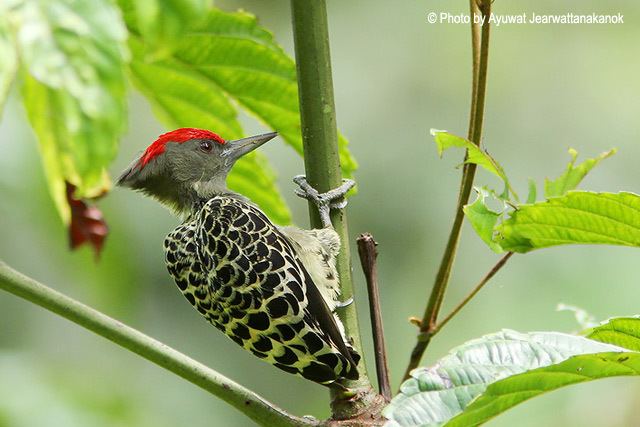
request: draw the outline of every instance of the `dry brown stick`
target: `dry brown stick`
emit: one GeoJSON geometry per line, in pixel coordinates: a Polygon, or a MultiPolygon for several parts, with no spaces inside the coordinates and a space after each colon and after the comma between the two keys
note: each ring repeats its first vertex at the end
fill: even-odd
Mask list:
{"type": "Polygon", "coordinates": [[[383,327],[381,314],[379,292],[377,274],[377,243],[369,233],[363,233],[357,238],[358,252],[367,285],[371,320],[373,335],[376,370],[379,384],[380,394],[387,400],[391,400],[391,392],[383,327]]]}

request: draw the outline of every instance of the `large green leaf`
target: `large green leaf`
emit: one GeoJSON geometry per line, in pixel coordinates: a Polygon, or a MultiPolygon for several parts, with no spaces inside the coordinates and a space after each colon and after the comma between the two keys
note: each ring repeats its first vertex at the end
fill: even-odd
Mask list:
{"type": "MultiPolygon", "coordinates": [[[[193,66],[196,70],[216,83],[231,97],[241,104],[244,108],[281,134],[285,141],[302,154],[302,145],[295,65],[293,61],[274,40],[270,32],[259,26],[255,17],[245,12],[227,13],[213,8],[204,21],[200,23],[193,32],[185,36],[176,51],[176,56],[180,61],[193,66]]],[[[357,165],[347,148],[347,139],[339,135],[339,152],[342,169],[346,176],[351,176],[357,165]]]]}
{"type": "Polygon", "coordinates": [[[523,400],[564,385],[599,377],[636,373],[635,366],[640,367],[640,354],[627,352],[623,348],[577,336],[554,332],[520,333],[513,331],[502,331],[467,343],[453,350],[430,368],[419,368],[412,371],[411,378],[402,384],[400,394],[394,398],[384,412],[389,427],[406,426],[441,426],[453,419],[449,425],[472,426],[481,423],[523,400]],[[569,359],[578,355],[579,359],[569,359]],[[460,418],[455,418],[464,411],[460,418]]]}
{"type": "Polygon", "coordinates": [[[640,371],[640,338],[640,318],[636,317],[610,319],[602,324],[587,331],[587,338],[621,347],[633,351],[624,353],[605,353],[575,356],[559,364],[548,366],[510,377],[490,385],[480,397],[465,408],[463,413],[452,419],[446,426],[466,427],[478,425],[487,420],[524,401],[541,394],[565,386],[588,381],[616,376],[639,375],[640,371]]]}
{"type": "Polygon", "coordinates": [[[588,173],[601,161],[615,154],[616,150],[614,149],[604,153],[595,158],[585,160],[585,161],[577,166],[575,164],[578,155],[577,151],[573,149],[568,149],[571,159],[566,169],[561,176],[554,180],[545,179],[545,198],[561,196],[576,188],[588,173]]]}
{"type": "Polygon", "coordinates": [[[595,340],[620,346],[631,350],[640,352],[640,317],[622,317],[611,319],[596,327],[589,329],[586,333],[587,338],[595,340]]]}
{"type": "Polygon", "coordinates": [[[445,424],[448,427],[471,427],[479,425],[520,403],[547,392],[566,386],[599,379],[603,379],[618,376],[635,376],[640,375],[640,353],[613,353],[609,352],[575,356],[561,363],[515,375],[489,385],[484,393],[466,408],[464,412],[445,424]]]}
{"type": "MultiPolygon", "coordinates": [[[[595,158],[588,159],[579,165],[575,165],[577,154],[576,150],[569,150],[572,158],[563,174],[558,179],[545,181],[545,195],[550,200],[536,203],[536,184],[529,180],[529,192],[526,204],[513,204],[507,201],[514,209],[507,220],[502,221],[509,211],[503,208],[499,213],[488,208],[487,203],[488,199],[495,199],[505,205],[504,196],[497,196],[489,190],[481,190],[475,202],[464,207],[465,214],[476,232],[494,252],[500,253],[505,251],[526,252],[534,249],[563,244],[610,244],[636,246],[640,245],[640,222],[634,220],[636,209],[640,208],[637,196],[631,193],[611,194],[606,193],[572,192],[582,180],[599,162],[615,153],[615,149],[608,151],[595,158]]],[[[464,147],[469,149],[469,160],[482,166],[501,178],[504,173],[501,168],[493,166],[496,162],[477,148],[473,149],[470,142],[443,132],[435,132],[436,140],[440,151],[449,147],[464,147]]]]}
{"type": "Polygon", "coordinates": [[[521,205],[512,213],[510,218],[506,220],[496,228],[498,235],[495,240],[505,251],[526,252],[536,249],[565,244],[607,244],[640,247],[640,197],[632,193],[599,193],[574,191],[548,201],[527,205],[521,205]]]}
{"type": "Polygon", "coordinates": [[[31,1],[17,0],[0,6],[15,32],[24,84],[22,93],[29,118],[37,136],[49,185],[58,210],[65,221],[69,222],[70,212],[66,201],[65,180],[76,186],[76,197],[93,197],[105,191],[110,184],[105,169],[115,156],[119,137],[123,130],[125,119],[125,96],[123,63],[126,58],[126,32],[117,9],[107,0],[77,2],[69,0],[51,0],[31,1]]]}
{"type": "MultiPolygon", "coordinates": [[[[227,139],[241,137],[242,130],[237,120],[237,113],[235,105],[239,105],[278,132],[285,141],[301,153],[302,149],[295,64],[275,42],[271,34],[257,24],[255,17],[244,12],[226,13],[213,8],[205,17],[184,33],[169,56],[158,57],[153,55],[142,33],[133,28],[130,43],[133,54],[131,72],[134,82],[150,101],[160,119],[170,127],[190,126],[212,129],[227,139]]],[[[263,156],[259,154],[240,160],[229,177],[229,186],[256,201],[276,222],[285,223],[290,219],[289,213],[275,185],[274,175],[263,156]]],[[[347,141],[340,136],[340,158],[345,175],[350,175],[357,166],[346,147],[347,141]]]]}
{"type": "Polygon", "coordinates": [[[597,243],[622,244],[637,246],[639,236],[625,236],[624,228],[632,223],[631,227],[636,227],[632,217],[634,208],[620,210],[613,205],[619,202],[623,203],[632,196],[613,195],[620,200],[612,201],[604,194],[588,196],[568,195],[598,163],[614,154],[617,150],[613,149],[595,158],[589,159],[576,166],[577,151],[570,149],[571,160],[561,176],[553,180],[545,180],[545,196],[552,199],[547,202],[535,203],[537,193],[535,183],[529,179],[529,190],[526,204],[520,205],[509,199],[509,192],[517,198],[501,165],[485,151],[468,140],[445,131],[431,130],[440,156],[447,150],[454,147],[466,149],[467,155],[464,163],[472,163],[477,165],[504,181],[505,189],[500,196],[486,188],[480,189],[477,199],[464,207],[465,215],[481,239],[497,254],[505,251],[526,252],[530,250],[559,244],[582,243],[597,243]],[[509,204],[515,208],[508,220],[501,222],[509,210],[494,211],[487,206],[488,199],[495,199],[504,204],[509,204]],[[625,216],[620,223],[616,224],[619,215],[625,216]],[[591,197],[591,203],[582,203],[587,197],[591,197]],[[609,213],[614,215],[610,218],[606,218],[609,213]]]}
{"type": "Polygon", "coordinates": [[[141,34],[145,42],[147,55],[159,58],[170,55],[177,46],[183,34],[206,14],[210,0],[146,0],[142,1],[128,0],[119,0],[118,2],[125,15],[126,21],[128,26],[135,29],[137,33],[141,34]]]}
{"type": "MultiPolygon", "coordinates": [[[[132,38],[130,44],[134,57],[131,63],[131,73],[136,86],[151,101],[154,111],[159,119],[169,127],[193,127],[213,129],[227,139],[233,139],[242,137],[242,129],[237,119],[237,112],[226,95],[215,83],[176,60],[168,58],[161,61],[146,62],[144,46],[138,39],[132,38]]],[[[286,205],[276,186],[276,178],[263,154],[256,152],[239,159],[228,178],[228,184],[232,189],[249,197],[263,209],[273,221],[282,224],[290,223],[290,214],[286,205]]]]}

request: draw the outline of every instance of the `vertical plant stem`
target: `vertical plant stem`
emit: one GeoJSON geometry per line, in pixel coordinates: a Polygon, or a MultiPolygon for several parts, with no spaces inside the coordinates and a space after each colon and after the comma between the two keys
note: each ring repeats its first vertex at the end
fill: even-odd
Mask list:
{"type": "Polygon", "coordinates": [[[233,406],[262,426],[316,426],[320,423],[310,419],[296,417],[282,410],[251,391],[198,362],[162,343],[134,329],[48,287],[12,269],[0,260],[0,288],[17,296],[38,305],[75,323],[129,350],[166,369],[207,391],[233,406]]]}
{"type": "MultiPolygon", "coordinates": [[[[471,137],[470,133],[474,126],[476,115],[477,96],[480,61],[480,47],[482,34],[481,33],[481,26],[473,22],[472,21],[471,26],[472,65],[472,76],[471,97],[469,119],[468,132],[467,136],[469,140],[471,137]]],[[[470,16],[480,16],[481,14],[476,0],[470,0],[470,16]]]]}
{"type": "Polygon", "coordinates": [[[377,244],[372,235],[368,233],[364,233],[357,238],[358,251],[362,267],[366,280],[368,292],[372,330],[373,334],[375,362],[380,394],[388,401],[391,399],[391,391],[384,334],[381,311],[378,282],[377,267],[377,244]]]}
{"type": "MultiPolygon", "coordinates": [[[[473,185],[476,169],[476,164],[465,164],[462,175],[460,190],[453,223],[447,243],[421,323],[418,339],[411,353],[410,359],[404,375],[404,379],[409,378],[411,370],[417,367],[430,341],[437,323],[437,318],[442,305],[454,262],[464,218],[463,207],[468,201],[473,185]]],[[[473,67],[471,111],[469,126],[468,139],[479,146],[481,138],[484,114],[484,104],[486,89],[490,27],[488,17],[491,12],[491,0],[470,0],[471,9],[472,13],[480,13],[484,18],[484,24],[471,23],[472,41],[472,59],[473,67]],[[478,29],[481,25],[480,36],[478,38],[478,29]]]]}
{"type": "MultiPolygon", "coordinates": [[[[324,0],[292,0],[291,5],[295,53],[297,70],[305,169],[308,182],[321,193],[340,186],[342,179],[338,148],[338,142],[329,45],[326,5],[324,0]]],[[[346,300],[353,297],[350,251],[346,216],[343,210],[332,209],[331,218],[334,227],[341,239],[341,247],[337,262],[342,298],[346,300]]],[[[366,401],[367,393],[359,393],[360,399],[350,399],[348,393],[332,389],[332,405],[334,418],[348,418],[365,409],[371,403],[366,401]]],[[[355,304],[351,304],[338,312],[345,327],[346,334],[352,341],[353,346],[362,356],[362,348],[355,304]]],[[[367,377],[364,359],[358,365],[360,379],[355,381],[345,380],[341,384],[348,389],[372,389],[367,377]]],[[[309,209],[312,228],[322,228],[321,222],[315,206],[310,203],[309,209]]]]}

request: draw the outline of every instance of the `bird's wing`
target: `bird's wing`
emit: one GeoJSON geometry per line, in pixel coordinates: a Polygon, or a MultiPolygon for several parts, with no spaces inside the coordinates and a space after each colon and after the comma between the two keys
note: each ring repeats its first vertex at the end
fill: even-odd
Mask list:
{"type": "Polygon", "coordinates": [[[196,235],[199,244],[198,255],[205,271],[209,276],[215,308],[217,306],[226,333],[242,346],[279,367],[318,382],[332,382],[338,377],[357,378],[357,368],[337,326],[335,318],[290,243],[260,210],[251,204],[233,197],[219,196],[208,201],[201,210],[197,220],[196,235]],[[329,367],[334,377],[330,379],[329,367]]]}

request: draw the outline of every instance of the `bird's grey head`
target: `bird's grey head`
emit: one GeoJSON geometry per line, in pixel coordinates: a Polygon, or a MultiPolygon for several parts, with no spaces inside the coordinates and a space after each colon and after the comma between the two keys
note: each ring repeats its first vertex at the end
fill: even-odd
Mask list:
{"type": "Polygon", "coordinates": [[[178,213],[186,213],[197,200],[208,199],[217,194],[228,192],[226,185],[226,177],[236,160],[275,137],[278,133],[269,133],[236,140],[227,141],[211,131],[192,128],[181,128],[162,135],[145,150],[121,175],[117,181],[117,185],[131,188],[155,198],[178,213]]]}

